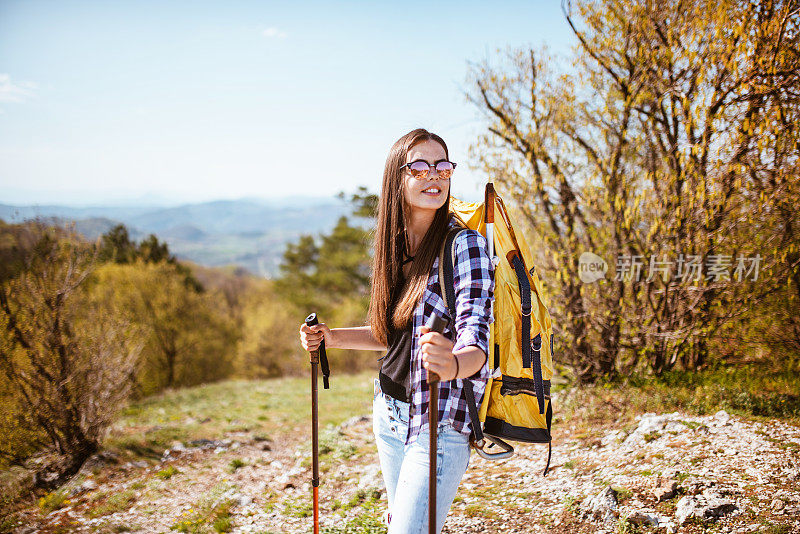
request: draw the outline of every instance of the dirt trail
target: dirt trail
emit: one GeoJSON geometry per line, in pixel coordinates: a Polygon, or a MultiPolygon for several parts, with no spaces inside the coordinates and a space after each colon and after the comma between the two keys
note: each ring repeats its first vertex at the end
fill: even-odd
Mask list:
{"type": "MultiPolygon", "coordinates": [[[[720,412],[713,416],[676,414],[644,414],[625,429],[556,427],[550,473],[542,478],[547,447],[522,444],[513,458],[490,463],[474,454],[444,529],[446,533],[621,532],[667,532],[800,533],[800,428],[779,422],[752,422],[720,412]]],[[[120,532],[167,533],[182,528],[190,532],[213,532],[212,523],[236,533],[310,532],[310,455],[307,437],[295,434],[282,443],[259,441],[245,433],[227,435],[225,440],[175,445],[157,463],[115,463],[111,454],[94,458],[63,489],[71,495],[65,505],[45,516],[32,506],[14,532],[23,534],[61,532],[120,532]]],[[[364,416],[323,432],[322,532],[383,532],[377,519],[386,507],[369,417],[364,416]]]]}

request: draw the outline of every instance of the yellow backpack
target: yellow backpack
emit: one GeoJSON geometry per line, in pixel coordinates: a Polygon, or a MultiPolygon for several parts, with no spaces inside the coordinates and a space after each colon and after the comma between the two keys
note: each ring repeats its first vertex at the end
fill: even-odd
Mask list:
{"type": "MultiPolygon", "coordinates": [[[[553,373],[553,335],[550,315],[543,299],[542,286],[534,267],[531,252],[523,237],[515,233],[502,199],[495,194],[492,184],[487,183],[486,200],[481,203],[469,203],[450,197],[450,210],[465,228],[477,230],[487,238],[495,266],[494,321],[490,326],[489,359],[492,371],[479,411],[475,404],[471,387],[465,387],[473,430],[471,444],[481,456],[488,459],[508,458],[515,450],[506,440],[533,443],[548,443],[548,453],[544,476],[548,470],[550,457],[552,410],[550,398],[550,383],[553,373]],[[491,451],[497,445],[501,452],[491,451]],[[501,216],[494,220],[495,212],[501,216]]],[[[455,310],[453,271],[453,244],[455,237],[463,228],[450,231],[442,246],[439,259],[439,279],[448,309],[455,310]]]]}

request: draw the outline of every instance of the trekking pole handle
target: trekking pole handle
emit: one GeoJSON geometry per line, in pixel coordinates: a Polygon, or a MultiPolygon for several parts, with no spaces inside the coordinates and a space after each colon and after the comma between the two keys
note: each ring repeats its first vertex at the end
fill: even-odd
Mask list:
{"type": "MultiPolygon", "coordinates": [[[[443,333],[444,328],[447,324],[446,320],[434,312],[427,320],[426,325],[430,331],[434,332],[443,333]]],[[[440,378],[435,372],[428,370],[428,383],[435,383],[440,381],[440,378]]]]}
{"type": "MultiPolygon", "coordinates": [[[[324,335],[323,339],[318,348],[314,350],[310,351],[312,356],[312,363],[319,363],[319,352],[324,351],[324,335]]],[[[306,326],[316,326],[319,322],[316,313],[311,313],[306,317],[305,322],[306,326]]]]}
{"type": "MultiPolygon", "coordinates": [[[[319,363],[320,365],[323,376],[323,385],[324,389],[329,389],[329,379],[330,373],[328,361],[326,354],[324,335],[319,347],[315,351],[311,351],[311,363],[319,363]]],[[[304,323],[308,326],[314,326],[319,323],[317,313],[311,313],[306,318],[304,323]]]]}

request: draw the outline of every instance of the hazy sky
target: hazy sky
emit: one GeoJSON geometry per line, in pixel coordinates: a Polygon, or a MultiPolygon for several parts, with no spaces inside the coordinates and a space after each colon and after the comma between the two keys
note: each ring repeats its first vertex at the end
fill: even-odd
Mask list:
{"type": "Polygon", "coordinates": [[[331,194],[365,185],[377,193],[387,152],[396,139],[417,126],[425,127],[441,135],[449,145],[451,159],[459,163],[452,186],[455,196],[476,198],[484,177],[470,170],[467,148],[483,125],[476,109],[463,97],[469,63],[495,57],[495,48],[548,45],[553,52],[566,52],[573,42],[557,0],[420,2],[114,1],[75,2],[69,1],[0,1],[0,203],[58,203],[75,205],[153,199],[186,202],[228,198],[331,194]]]}

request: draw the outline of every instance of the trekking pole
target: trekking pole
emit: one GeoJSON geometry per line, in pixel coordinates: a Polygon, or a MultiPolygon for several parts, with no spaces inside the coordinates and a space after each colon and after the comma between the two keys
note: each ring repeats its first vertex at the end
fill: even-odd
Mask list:
{"type": "MultiPolygon", "coordinates": [[[[427,380],[429,388],[429,468],[429,534],[437,534],[436,521],[437,465],[437,444],[438,422],[438,385],[440,381],[440,377],[434,372],[427,370],[427,380]]],[[[433,332],[442,333],[447,321],[434,312],[427,321],[426,326],[433,332]]]]}
{"type": "MultiPolygon", "coordinates": [[[[328,380],[329,372],[327,359],[325,351],[324,336],[317,350],[310,351],[311,375],[312,409],[312,481],[313,503],[313,534],[319,534],[319,496],[318,492],[319,482],[318,425],[318,365],[321,364],[323,373],[323,384],[325,389],[329,388],[328,380]]],[[[311,313],[305,320],[305,324],[309,326],[313,326],[318,324],[318,319],[316,313],[311,313]]]]}

